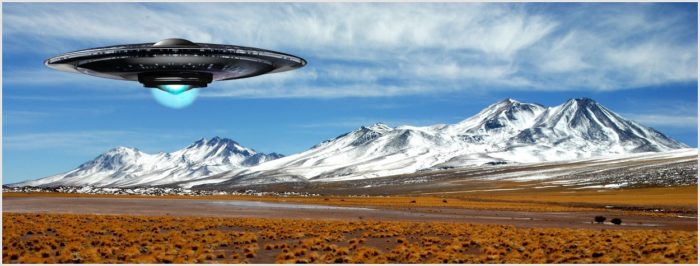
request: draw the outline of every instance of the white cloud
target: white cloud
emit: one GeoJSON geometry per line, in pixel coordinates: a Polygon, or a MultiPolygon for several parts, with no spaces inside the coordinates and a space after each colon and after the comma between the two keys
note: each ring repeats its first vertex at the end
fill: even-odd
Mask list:
{"type": "MultiPolygon", "coordinates": [[[[688,47],[668,44],[646,43],[628,47],[612,48],[606,52],[605,56],[609,57],[612,64],[610,71],[618,74],[620,84],[626,81],[630,82],[629,87],[656,85],[671,82],[676,82],[687,81],[697,79],[697,47],[688,47]]],[[[611,87],[608,89],[615,89],[611,87]]]]}
{"type": "Polygon", "coordinates": [[[682,128],[696,130],[698,125],[697,106],[696,104],[682,101],[676,101],[660,100],[647,103],[645,102],[643,110],[637,110],[637,108],[633,111],[621,112],[620,114],[627,119],[630,119],[638,122],[644,125],[655,127],[678,128],[682,128]]]}
{"type": "Polygon", "coordinates": [[[20,85],[25,86],[34,86],[37,88],[43,88],[48,85],[65,84],[71,84],[78,88],[103,88],[107,86],[112,87],[123,85],[122,83],[115,80],[106,80],[96,77],[85,75],[79,75],[72,73],[54,71],[48,68],[41,68],[39,69],[26,69],[22,70],[4,69],[3,72],[3,85],[8,86],[20,85]],[[98,83],[102,86],[94,86],[95,83],[98,83]]]}
{"type": "Polygon", "coordinates": [[[33,111],[12,111],[4,110],[2,116],[2,121],[4,125],[27,124],[31,124],[43,120],[52,116],[52,113],[47,112],[33,111]]]}
{"type": "MultiPolygon", "coordinates": [[[[91,155],[95,155],[120,145],[137,148],[143,151],[153,153],[170,151],[183,148],[190,144],[199,137],[199,132],[185,130],[175,133],[166,131],[143,129],[129,131],[106,129],[102,130],[80,130],[72,131],[4,133],[3,138],[3,149],[14,151],[45,151],[60,150],[64,153],[91,155]]],[[[209,132],[222,133],[229,132],[224,129],[210,129],[209,132]]]]}
{"type": "Polygon", "coordinates": [[[98,109],[92,108],[82,108],[78,107],[72,108],[51,108],[50,110],[34,107],[33,110],[17,110],[5,108],[2,113],[2,117],[4,125],[15,125],[19,124],[24,125],[40,125],[48,121],[62,116],[65,118],[78,120],[87,117],[96,117],[115,112],[113,107],[104,106],[98,109]]]}
{"type": "MultiPolygon", "coordinates": [[[[8,3],[3,10],[5,49],[11,52],[21,52],[41,46],[54,53],[102,45],[137,42],[150,42],[169,37],[181,37],[200,42],[228,43],[279,50],[305,57],[310,63],[300,70],[237,81],[220,82],[202,91],[202,97],[307,97],[314,98],[369,97],[438,93],[457,90],[615,90],[697,80],[697,37],[688,38],[698,26],[689,24],[683,13],[655,14],[655,5],[622,4],[618,5],[571,5],[566,15],[530,5],[493,3],[407,4],[346,3],[342,4],[217,3],[135,4],[28,4],[8,3]]],[[[72,82],[68,76],[51,75],[35,80],[19,77],[9,79],[15,83],[72,82]]]]}
{"type": "Polygon", "coordinates": [[[204,89],[198,97],[227,97],[250,98],[332,98],[355,97],[382,97],[406,95],[417,95],[439,91],[433,88],[416,86],[415,87],[401,86],[385,86],[377,85],[363,84],[361,85],[344,85],[326,86],[302,85],[275,87],[244,87],[237,85],[235,87],[212,89],[204,89]]]}
{"type": "Polygon", "coordinates": [[[698,122],[698,116],[686,115],[687,116],[679,115],[653,114],[626,114],[625,116],[644,125],[655,126],[676,127],[693,128],[697,128],[698,122]]]}
{"type": "Polygon", "coordinates": [[[353,130],[358,128],[361,126],[369,126],[379,122],[393,127],[404,126],[406,125],[411,126],[427,126],[440,124],[444,124],[444,121],[439,121],[435,119],[391,119],[381,118],[381,115],[376,117],[351,117],[340,120],[312,122],[303,124],[295,125],[296,128],[309,129],[338,129],[353,130]]]}
{"type": "Polygon", "coordinates": [[[71,149],[79,149],[87,147],[92,148],[99,146],[104,146],[113,143],[115,138],[122,138],[126,139],[131,133],[127,131],[101,130],[95,131],[54,132],[48,133],[33,133],[10,135],[6,134],[3,138],[3,143],[4,149],[13,150],[25,150],[48,149],[62,148],[71,149]]]}

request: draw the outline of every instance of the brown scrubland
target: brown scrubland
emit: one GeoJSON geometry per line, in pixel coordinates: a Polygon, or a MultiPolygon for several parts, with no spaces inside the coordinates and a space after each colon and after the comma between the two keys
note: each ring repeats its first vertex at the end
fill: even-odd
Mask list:
{"type": "MultiPolygon", "coordinates": [[[[293,196],[216,195],[208,196],[167,195],[163,196],[70,194],[62,193],[2,193],[8,204],[14,200],[37,198],[50,201],[53,197],[70,198],[105,198],[156,199],[167,199],[169,208],[200,200],[241,200],[376,208],[382,210],[402,210],[416,218],[433,213],[455,215],[465,210],[526,212],[540,219],[550,219],[549,213],[572,213],[587,217],[585,223],[591,223],[594,215],[603,215],[609,221],[622,216],[622,226],[610,225],[557,224],[556,228],[534,220],[526,224],[519,220],[492,220],[511,224],[475,224],[460,218],[451,220],[402,220],[355,216],[351,219],[323,219],[323,215],[298,216],[292,220],[284,210],[271,217],[261,218],[262,211],[250,212],[254,218],[234,217],[212,213],[205,216],[170,216],[171,211],[161,212],[157,209],[139,213],[127,212],[120,215],[96,215],[94,211],[78,214],[73,209],[63,214],[35,210],[21,213],[3,212],[3,263],[694,263],[698,263],[697,230],[687,226],[673,226],[680,221],[697,221],[697,185],[614,189],[568,189],[559,187],[492,191],[485,189],[469,189],[435,193],[422,193],[363,197],[347,195],[293,196]],[[665,225],[654,229],[656,223],[665,225]]],[[[503,188],[518,188],[503,182],[503,188]]]]}
{"type": "Polygon", "coordinates": [[[698,261],[697,231],[540,228],[522,228],[505,225],[430,222],[381,221],[344,221],[289,219],[109,215],[39,214],[3,213],[3,263],[694,263],[698,261]]]}

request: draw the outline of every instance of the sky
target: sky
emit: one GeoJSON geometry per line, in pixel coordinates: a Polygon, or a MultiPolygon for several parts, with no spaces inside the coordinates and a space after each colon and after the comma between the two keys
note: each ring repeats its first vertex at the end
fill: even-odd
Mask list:
{"type": "Polygon", "coordinates": [[[361,126],[381,122],[391,126],[449,124],[466,119],[492,103],[508,98],[555,107],[571,98],[590,97],[619,114],[653,128],[692,147],[697,147],[698,73],[697,3],[538,3],[466,3],[432,4],[314,3],[294,4],[272,3],[2,3],[2,174],[4,184],[66,172],[116,146],[134,147],[149,153],[177,151],[200,138],[226,137],[261,152],[296,153],[361,126]],[[174,37],[200,42],[257,47],[296,55],[309,61],[302,69],[241,80],[216,82],[198,92],[199,96],[193,104],[183,109],[167,108],[154,100],[149,90],[136,83],[54,71],[42,65],[44,59],[74,50],[129,43],[147,43],[174,37]]]}

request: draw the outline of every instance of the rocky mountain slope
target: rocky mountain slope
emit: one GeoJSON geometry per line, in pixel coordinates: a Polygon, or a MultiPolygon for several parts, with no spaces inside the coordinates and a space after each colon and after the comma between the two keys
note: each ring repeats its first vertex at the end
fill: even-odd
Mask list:
{"type": "Polygon", "coordinates": [[[471,165],[532,163],[634,154],[645,152],[663,152],[686,148],[685,144],[680,143],[653,129],[622,117],[591,99],[581,98],[569,100],[558,106],[550,107],[508,99],[492,104],[474,116],[455,124],[420,127],[408,126],[391,127],[380,123],[358,129],[322,142],[308,150],[285,157],[275,154],[262,154],[241,146],[232,140],[217,138],[198,141],[186,148],[172,153],[147,154],[132,148],[116,148],[67,173],[17,184],[25,186],[86,185],[109,187],[172,185],[187,187],[216,184],[222,188],[253,184],[288,182],[355,180],[441,169],[459,168],[471,165]]]}
{"type": "Polygon", "coordinates": [[[646,152],[661,152],[688,147],[653,129],[623,118],[591,99],[582,98],[569,100],[559,106],[549,107],[507,99],[491,105],[472,117],[452,125],[437,125],[424,127],[402,126],[393,128],[381,123],[358,129],[323,142],[306,151],[251,167],[239,169],[214,177],[181,184],[187,186],[216,183],[226,186],[279,182],[352,180],[411,173],[424,170],[441,169],[487,164],[526,163],[569,160],[646,152]]]}

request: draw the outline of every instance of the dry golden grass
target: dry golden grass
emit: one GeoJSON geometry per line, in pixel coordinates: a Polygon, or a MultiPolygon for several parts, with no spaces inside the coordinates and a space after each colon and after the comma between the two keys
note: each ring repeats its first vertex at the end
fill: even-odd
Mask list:
{"type": "Polygon", "coordinates": [[[517,228],[512,226],[451,223],[362,221],[356,222],[246,218],[216,218],[132,216],[3,213],[3,263],[292,263],[697,263],[697,232],[684,231],[529,228],[517,228]]]}
{"type": "Polygon", "coordinates": [[[655,208],[672,208],[693,209],[697,210],[698,202],[698,185],[691,185],[689,186],[663,187],[635,188],[612,189],[604,190],[595,189],[575,190],[564,190],[560,188],[536,189],[532,189],[492,192],[457,193],[451,196],[464,199],[495,200],[501,201],[552,204],[550,203],[577,205],[597,205],[601,206],[606,205],[655,208]]]}

